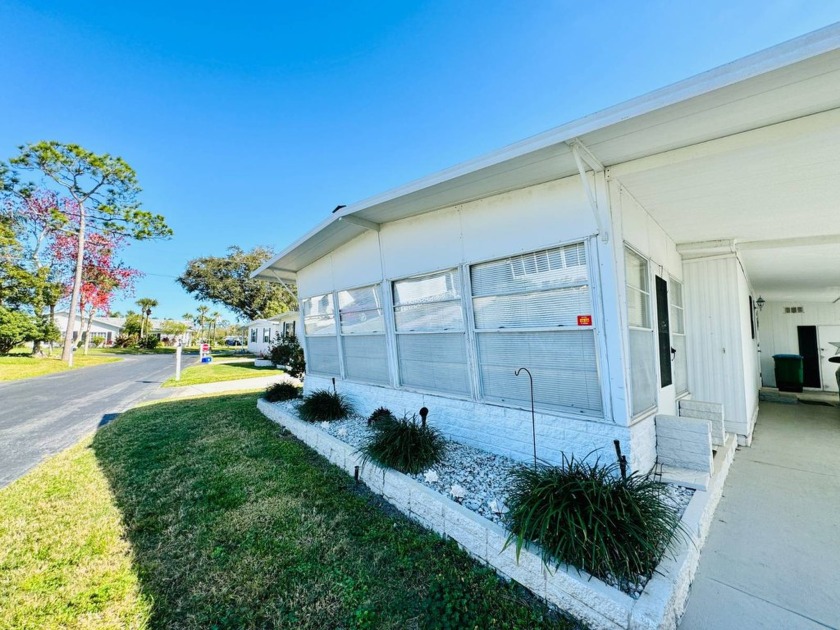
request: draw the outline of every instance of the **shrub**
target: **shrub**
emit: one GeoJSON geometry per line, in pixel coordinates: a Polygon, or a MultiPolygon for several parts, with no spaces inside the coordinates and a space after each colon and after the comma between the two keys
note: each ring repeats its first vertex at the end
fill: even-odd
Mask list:
{"type": "Polygon", "coordinates": [[[289,374],[295,377],[301,377],[305,372],[305,363],[303,351],[297,339],[294,335],[289,335],[285,337],[278,337],[275,342],[270,348],[270,358],[275,365],[284,366],[289,374]]]}
{"type": "Polygon", "coordinates": [[[137,345],[138,339],[135,335],[128,335],[120,334],[114,341],[113,346],[119,348],[124,348],[131,347],[137,345]]]}
{"type": "Polygon", "coordinates": [[[662,495],[665,486],[646,475],[635,473],[622,480],[617,465],[590,464],[564,455],[561,466],[540,465],[536,468],[524,465],[514,469],[508,504],[508,525],[511,532],[505,545],[515,542],[518,555],[525,541],[537,542],[542,548],[542,562],[567,563],[601,578],[612,577],[620,583],[635,583],[640,575],[650,577],[662,554],[681,528],[677,514],[664,503],[662,495]]]}
{"type": "Polygon", "coordinates": [[[160,343],[160,339],[156,336],[151,335],[147,335],[139,340],[138,346],[144,349],[153,350],[158,347],[160,343]]]}
{"type": "Polygon", "coordinates": [[[381,420],[388,419],[396,419],[392,412],[388,409],[384,407],[379,407],[371,413],[367,420],[367,424],[370,425],[374,424],[381,420]]]}
{"type": "Polygon", "coordinates": [[[311,422],[339,420],[345,418],[354,412],[352,406],[344,395],[325,390],[317,390],[304,397],[302,402],[298,409],[298,413],[303,420],[311,422]]]}
{"type": "Polygon", "coordinates": [[[415,417],[398,419],[383,416],[373,424],[374,436],[361,450],[363,462],[371,461],[407,473],[416,474],[441,461],[445,448],[445,442],[441,434],[436,430],[417,422],[415,417]]]}
{"type": "Polygon", "coordinates": [[[300,388],[288,382],[281,382],[270,385],[266,390],[263,397],[269,402],[274,402],[291,400],[299,398],[300,392],[300,388]]]}

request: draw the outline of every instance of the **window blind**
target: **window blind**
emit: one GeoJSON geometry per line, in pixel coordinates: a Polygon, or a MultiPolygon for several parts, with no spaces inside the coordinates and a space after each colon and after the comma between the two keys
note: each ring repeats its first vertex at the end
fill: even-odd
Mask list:
{"type": "Polygon", "coordinates": [[[422,389],[462,394],[467,394],[471,391],[470,385],[466,349],[466,336],[460,286],[460,274],[457,268],[418,277],[395,281],[392,286],[396,329],[398,364],[401,384],[422,389]]]}
{"type": "Polygon", "coordinates": [[[628,248],[625,248],[625,260],[627,309],[629,332],[629,359],[631,415],[635,415],[655,405],[657,389],[655,361],[656,357],[655,339],[652,327],[648,261],[628,248]]]}
{"type": "Polygon", "coordinates": [[[378,285],[373,285],[356,289],[338,291],[339,315],[346,379],[388,384],[390,381],[387,356],[384,318],[378,285]]]}
{"type": "Polygon", "coordinates": [[[482,398],[526,406],[530,404],[530,389],[527,377],[513,375],[518,367],[527,367],[534,377],[534,401],[538,406],[602,412],[602,404],[593,328],[578,327],[578,316],[593,314],[585,245],[577,244],[511,257],[471,266],[470,274],[482,398]]]}
{"type": "Polygon", "coordinates": [[[334,375],[340,374],[340,368],[336,335],[336,325],[332,293],[303,299],[301,304],[304,317],[304,330],[307,354],[306,359],[308,372],[334,375]]]}
{"type": "Polygon", "coordinates": [[[673,363],[673,375],[676,394],[681,394],[688,391],[687,372],[687,357],[686,350],[687,346],[685,333],[684,310],[682,284],[671,278],[669,292],[671,318],[671,343],[676,352],[673,363]]]}

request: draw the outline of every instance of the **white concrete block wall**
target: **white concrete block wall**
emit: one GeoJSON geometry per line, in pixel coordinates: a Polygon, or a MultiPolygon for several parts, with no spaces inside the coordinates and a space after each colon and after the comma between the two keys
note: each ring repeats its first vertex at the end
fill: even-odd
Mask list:
{"type": "MultiPolygon", "coordinates": [[[[651,471],[657,460],[655,416],[653,414],[634,423],[630,428],[630,440],[628,460],[632,471],[638,471],[644,473],[651,471]]],[[[622,443],[622,450],[627,449],[622,443]]]]}
{"type": "Polygon", "coordinates": [[[659,462],[666,466],[711,473],[713,465],[713,458],[711,436],[711,423],[707,420],[665,415],[656,415],[657,451],[659,462]]]}
{"type": "MultiPolygon", "coordinates": [[[[517,559],[514,546],[505,547],[506,530],[403,474],[368,464],[360,469],[360,478],[374,492],[383,496],[403,513],[431,530],[455,540],[468,553],[492,566],[499,573],[523,585],[537,595],[558,606],[594,629],[674,630],[685,607],[689,587],[697,568],[699,557],[735,451],[735,439],[730,437],[715,458],[712,480],[708,492],[696,491],[683,517],[687,538],[675,542],[671,552],[664,557],[639,599],[635,600],[586,573],[565,567],[553,567],[548,571],[542,562],[539,548],[526,544],[517,559]]],[[[291,416],[277,406],[260,399],[257,406],[268,418],[285,427],[312,448],[351,475],[360,464],[359,455],[354,448],[320,430],[317,426],[303,422],[291,416]]]]}
{"type": "MultiPolygon", "coordinates": [[[[404,413],[415,414],[424,406],[430,410],[428,422],[452,440],[527,463],[533,459],[533,448],[530,411],[477,402],[358,383],[336,379],[337,390],[349,397],[359,415],[368,415],[376,408],[384,406],[400,417],[404,413]]],[[[649,471],[655,459],[655,438],[649,426],[641,426],[638,440],[631,440],[631,429],[599,420],[536,413],[537,458],[552,463],[560,463],[562,453],[583,457],[590,453],[592,461],[599,456],[603,462],[615,462],[614,440],[618,438],[633,470],[649,471]],[[638,457],[634,449],[634,444],[638,449],[638,457]]],[[[305,382],[305,393],[320,389],[332,389],[332,378],[307,375],[305,382]]]]}
{"type": "Polygon", "coordinates": [[[697,401],[684,399],[679,402],[679,416],[693,418],[709,420],[711,424],[711,434],[712,444],[716,446],[723,445],[725,438],[725,433],[724,410],[722,404],[697,401]]]}

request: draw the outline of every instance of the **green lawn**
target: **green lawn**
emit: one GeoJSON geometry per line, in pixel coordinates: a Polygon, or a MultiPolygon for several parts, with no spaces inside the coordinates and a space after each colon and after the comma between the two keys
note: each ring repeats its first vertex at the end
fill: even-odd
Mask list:
{"type": "MultiPolygon", "coordinates": [[[[19,380],[72,369],[57,357],[34,357],[30,355],[14,354],[6,356],[0,356],[0,381],[19,380]]],[[[73,369],[114,362],[121,360],[119,357],[95,355],[91,354],[86,356],[78,352],[74,357],[73,369]]]]}
{"type": "Polygon", "coordinates": [[[252,359],[219,361],[215,360],[208,364],[199,364],[186,368],[181,372],[181,381],[175,381],[174,377],[166,381],[162,386],[166,387],[176,387],[243,379],[276,375],[283,373],[272,367],[255,367],[252,359]]]}
{"type": "Polygon", "coordinates": [[[150,598],[143,593],[132,565],[132,545],[123,537],[124,527],[108,482],[98,464],[89,439],[54,457],[0,492],[0,627],[4,630],[47,630],[63,628],[143,628],[153,608],[150,598]]]}
{"type": "Polygon", "coordinates": [[[170,628],[570,628],[569,622],[552,614],[521,589],[503,581],[448,542],[403,518],[255,410],[256,395],[237,395],[158,403],[129,411],[97,433],[95,438],[61,455],[0,492],[0,629],[129,627],[170,628]]]}

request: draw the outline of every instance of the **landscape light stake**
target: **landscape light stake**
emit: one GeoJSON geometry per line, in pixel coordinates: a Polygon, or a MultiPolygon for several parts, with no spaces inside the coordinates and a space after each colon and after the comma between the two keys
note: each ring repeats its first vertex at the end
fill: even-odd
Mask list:
{"type": "Polygon", "coordinates": [[[335,377],[332,377],[332,383],[334,391],[334,395],[335,393],[337,396],[336,381],[335,377]]]}
{"type": "Polygon", "coordinates": [[[622,454],[619,440],[614,440],[614,444],[622,478],[626,480],[627,476],[627,463],[626,456],[622,454]]]}
{"type": "Polygon", "coordinates": [[[423,428],[427,427],[427,422],[426,422],[429,411],[427,407],[423,406],[419,411],[419,414],[421,418],[421,423],[423,428]]]}
{"type": "Polygon", "coordinates": [[[360,468],[357,464],[354,468],[354,479],[356,484],[358,485],[359,481],[359,476],[360,468]]]}
{"type": "Polygon", "coordinates": [[[535,471],[537,467],[537,451],[536,444],[535,421],[534,399],[533,382],[533,378],[530,370],[524,367],[521,367],[515,371],[515,376],[519,376],[522,371],[524,371],[529,375],[531,405],[532,427],[533,449],[534,465],[535,471]]]}

